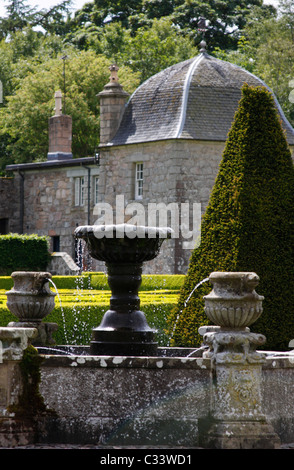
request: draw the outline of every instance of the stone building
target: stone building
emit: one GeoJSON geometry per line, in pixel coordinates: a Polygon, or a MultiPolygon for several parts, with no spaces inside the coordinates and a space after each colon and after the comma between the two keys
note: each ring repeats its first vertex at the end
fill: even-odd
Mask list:
{"type": "MultiPolygon", "coordinates": [[[[138,88],[126,104],[121,106],[121,115],[119,119],[106,113],[100,115],[103,125],[100,143],[100,173],[99,188],[100,200],[108,203],[114,208],[122,198],[125,206],[137,207],[144,206],[146,224],[152,207],[162,204],[165,208],[178,206],[178,220],[181,224],[181,210],[184,204],[188,205],[190,217],[182,220],[190,223],[189,230],[184,234],[179,229],[179,236],[164,243],[159,256],[153,262],[147,263],[148,272],[186,273],[191,252],[190,246],[195,242],[187,237],[189,231],[197,234],[197,224],[199,220],[197,209],[201,204],[201,213],[205,211],[216,176],[227,136],[241,96],[241,88],[244,83],[254,86],[265,85],[260,79],[236,65],[217,59],[207,54],[204,43],[197,57],[172,66],[151,77],[138,88]],[[196,209],[196,226],[194,231],[192,208],[195,203],[196,209]],[[104,129],[109,129],[108,136],[104,129]]],[[[294,131],[276,101],[282,124],[286,132],[289,145],[293,151],[294,145],[294,131]]],[[[121,87],[114,76],[112,87],[112,103],[114,103],[115,85],[121,100],[121,87]]],[[[100,94],[102,111],[105,107],[104,95],[100,94]]]]}
{"type": "MultiPolygon", "coordinates": [[[[150,220],[161,225],[168,224],[177,229],[174,238],[163,244],[160,255],[152,262],[146,263],[144,272],[171,273],[186,273],[192,248],[195,244],[200,218],[206,207],[218,170],[227,135],[241,96],[241,87],[245,83],[256,86],[265,85],[260,79],[237,66],[208,55],[204,43],[197,57],[172,66],[145,81],[129,99],[119,83],[116,66],[111,67],[110,81],[99,95],[101,128],[98,166],[96,157],[72,158],[71,149],[71,117],[62,115],[60,98],[57,94],[55,115],[49,121],[49,147],[47,162],[13,165],[8,166],[7,170],[13,172],[14,178],[0,180],[1,205],[0,210],[0,231],[12,231],[51,236],[51,251],[66,252],[75,260],[77,253],[73,232],[76,226],[111,221],[115,223],[126,221],[150,224],[150,220]],[[106,218],[108,209],[112,219],[106,218]]],[[[276,100],[277,106],[290,148],[294,149],[294,132],[276,100]]],[[[104,265],[96,264],[94,269],[103,269],[104,265]]]]}
{"type": "MultiPolygon", "coordinates": [[[[73,274],[78,271],[72,260],[80,263],[79,256],[79,248],[73,236],[74,229],[79,225],[91,224],[92,220],[91,216],[95,204],[98,200],[98,189],[99,168],[96,157],[74,158],[71,151],[72,129],[71,117],[61,113],[61,92],[56,92],[56,102],[55,115],[49,119],[49,148],[46,162],[8,165],[6,169],[14,174],[14,178],[0,178],[1,203],[0,210],[0,226],[2,234],[8,232],[44,235],[50,237],[50,251],[62,253],[64,269],[59,273],[73,274]]],[[[50,270],[55,271],[54,265],[50,270]]]]}

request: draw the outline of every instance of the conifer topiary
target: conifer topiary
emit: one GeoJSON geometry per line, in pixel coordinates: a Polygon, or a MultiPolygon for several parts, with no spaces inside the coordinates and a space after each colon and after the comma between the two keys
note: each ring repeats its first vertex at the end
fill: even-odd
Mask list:
{"type": "Polygon", "coordinates": [[[288,342],[294,338],[294,168],[291,155],[272,94],[264,87],[251,87],[245,84],[242,89],[242,96],[225,147],[217,176],[205,214],[202,221],[200,246],[194,249],[178,303],[169,320],[170,325],[171,345],[198,347],[203,340],[198,331],[199,326],[211,324],[204,312],[204,303],[203,296],[210,292],[212,287],[209,282],[205,282],[194,292],[189,301],[184,304],[194,287],[214,271],[248,271],[257,273],[261,280],[256,292],[264,296],[262,315],[249,330],[266,335],[267,341],[264,348],[274,350],[288,350],[288,342]]]}

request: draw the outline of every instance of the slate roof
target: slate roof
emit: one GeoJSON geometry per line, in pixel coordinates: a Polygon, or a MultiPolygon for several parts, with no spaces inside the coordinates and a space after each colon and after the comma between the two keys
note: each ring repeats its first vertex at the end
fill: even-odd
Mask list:
{"type": "MultiPolygon", "coordinates": [[[[127,104],[118,130],[110,145],[120,145],[179,138],[200,140],[225,141],[241,97],[241,88],[244,83],[255,86],[266,85],[262,80],[236,65],[214,58],[203,51],[195,58],[174,65],[149,78],[134,92],[127,104]]],[[[284,115],[275,97],[277,107],[281,116],[283,126],[286,131],[289,145],[294,145],[294,130],[284,115]]]]}

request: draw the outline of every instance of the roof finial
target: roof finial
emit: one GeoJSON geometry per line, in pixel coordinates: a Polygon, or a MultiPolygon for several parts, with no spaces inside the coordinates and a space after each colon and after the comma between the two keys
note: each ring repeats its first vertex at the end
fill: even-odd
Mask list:
{"type": "Polygon", "coordinates": [[[206,48],[207,44],[205,40],[202,40],[200,43],[201,49],[200,47],[200,52],[203,53],[207,52],[206,51],[206,48]]]}
{"type": "Polygon", "coordinates": [[[200,17],[200,18],[197,25],[197,29],[201,34],[202,32],[202,39],[200,43],[201,48],[200,51],[201,52],[203,53],[206,52],[206,42],[204,39],[205,32],[207,31],[206,23],[206,19],[202,17],[200,17]]]}

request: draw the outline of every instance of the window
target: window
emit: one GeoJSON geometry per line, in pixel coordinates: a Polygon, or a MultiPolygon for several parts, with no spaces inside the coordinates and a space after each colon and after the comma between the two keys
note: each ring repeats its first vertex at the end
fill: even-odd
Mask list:
{"type": "Polygon", "coordinates": [[[84,181],[84,177],[78,177],[76,178],[75,179],[75,206],[83,206],[85,201],[84,200],[85,195],[84,192],[85,186],[84,181]]]}
{"type": "Polygon", "coordinates": [[[99,181],[99,177],[97,176],[95,177],[94,178],[94,204],[97,204],[99,201],[98,195],[99,181]]]}
{"type": "Polygon", "coordinates": [[[52,242],[53,252],[60,252],[60,236],[52,236],[52,242]]]}
{"type": "Polygon", "coordinates": [[[143,195],[143,163],[136,163],[135,178],[135,199],[142,199],[143,195]]]}

